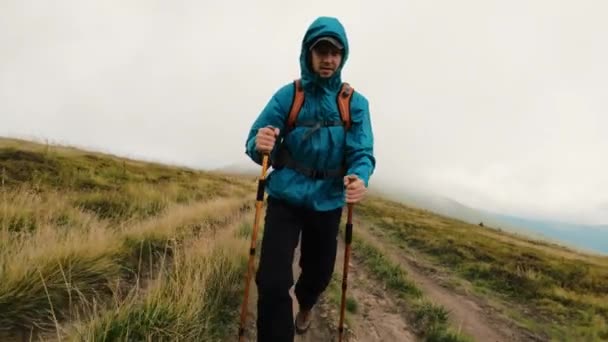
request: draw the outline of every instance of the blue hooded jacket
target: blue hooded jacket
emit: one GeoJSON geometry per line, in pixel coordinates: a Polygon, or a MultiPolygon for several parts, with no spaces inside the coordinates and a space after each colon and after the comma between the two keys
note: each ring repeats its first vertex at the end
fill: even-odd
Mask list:
{"type": "MultiPolygon", "coordinates": [[[[254,122],[249,132],[246,143],[246,154],[255,162],[261,165],[262,156],[255,148],[255,139],[259,128],[270,126],[281,129],[271,156],[271,161],[281,139],[296,160],[307,167],[315,169],[338,169],[346,161],[347,175],[355,174],[368,185],[376,163],[373,152],[373,137],[368,100],[355,89],[351,102],[351,126],[347,132],[343,126],[324,127],[311,131],[311,127],[296,126],[287,136],[283,136],[289,111],[294,95],[294,85],[292,81],[277,90],[254,122]]],[[[341,73],[349,53],[349,45],[344,26],[334,17],[319,17],[310,26],[306,32],[302,41],[300,58],[301,78],[305,94],[305,99],[297,121],[341,120],[336,100],[342,84],[341,73]],[[329,79],[324,79],[313,73],[309,66],[309,45],[319,37],[328,35],[338,39],[344,46],[342,62],[337,71],[329,79]]],[[[287,167],[269,172],[266,182],[266,190],[269,196],[285,200],[293,204],[321,211],[331,210],[343,206],[345,202],[343,177],[338,177],[316,180],[287,167]]]]}

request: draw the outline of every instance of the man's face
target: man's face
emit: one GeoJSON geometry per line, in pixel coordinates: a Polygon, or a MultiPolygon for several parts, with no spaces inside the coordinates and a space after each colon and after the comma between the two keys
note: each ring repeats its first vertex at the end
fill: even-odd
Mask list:
{"type": "Polygon", "coordinates": [[[320,42],[311,50],[311,58],[313,71],[324,78],[329,78],[334,74],[340,65],[342,60],[342,51],[330,43],[326,42],[320,42]]]}

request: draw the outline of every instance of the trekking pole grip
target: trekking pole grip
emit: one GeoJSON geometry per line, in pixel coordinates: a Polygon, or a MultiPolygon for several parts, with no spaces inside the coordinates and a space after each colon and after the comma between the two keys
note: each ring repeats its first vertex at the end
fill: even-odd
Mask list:
{"type": "Polygon", "coordinates": [[[347,219],[345,235],[345,241],[347,245],[351,244],[352,240],[353,230],[352,232],[353,226],[352,222],[353,206],[355,206],[351,203],[349,203],[347,209],[348,209],[347,214],[347,219]]]}
{"type": "Polygon", "coordinates": [[[262,172],[258,182],[258,187],[256,199],[258,201],[263,201],[266,178],[266,172],[268,168],[268,161],[269,157],[268,153],[263,155],[262,168],[262,172]]]}

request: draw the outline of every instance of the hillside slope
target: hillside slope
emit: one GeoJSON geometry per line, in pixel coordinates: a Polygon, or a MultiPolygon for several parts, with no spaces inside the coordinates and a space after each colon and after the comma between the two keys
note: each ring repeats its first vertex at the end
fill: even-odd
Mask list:
{"type": "Polygon", "coordinates": [[[403,187],[397,184],[391,184],[375,180],[370,189],[380,197],[403,203],[413,207],[425,209],[440,215],[449,217],[472,224],[482,223],[486,226],[497,228],[524,236],[546,241],[591,253],[600,253],[608,256],[608,229],[608,225],[592,225],[568,223],[550,220],[501,214],[468,206],[456,200],[435,194],[421,191],[411,187],[403,187]]]}
{"type": "Polygon", "coordinates": [[[442,285],[479,302],[487,308],[486,312],[501,316],[531,334],[529,338],[581,341],[596,341],[608,339],[608,257],[586,254],[548,243],[524,238],[501,231],[478,226],[378,198],[373,198],[358,207],[360,218],[370,224],[371,233],[387,245],[399,247],[401,260],[407,260],[412,266],[433,277],[442,285]]]}
{"type": "MultiPolygon", "coordinates": [[[[103,341],[116,339],[210,341],[230,340],[236,335],[257,183],[254,178],[139,161],[68,147],[48,146],[20,140],[0,139],[0,340],[82,340],[103,341]]],[[[355,234],[348,288],[347,317],[348,341],[422,340],[431,341],[503,340],[508,341],[550,340],[599,341],[608,339],[608,258],[590,255],[455,220],[372,195],[355,208],[355,234]]],[[[338,255],[335,277],[316,311],[314,329],[300,341],[335,338],[339,309],[343,255],[338,255]]],[[[249,331],[251,335],[256,311],[251,301],[249,331]]],[[[340,254],[345,248],[340,240],[340,254]]],[[[294,259],[294,273],[299,272],[294,259]]]]}
{"type": "Polygon", "coordinates": [[[2,139],[0,143],[0,340],[81,340],[94,341],[117,340],[222,340],[233,331],[225,322],[234,322],[241,292],[243,269],[248,241],[236,233],[250,221],[251,204],[247,197],[254,189],[250,182],[211,173],[131,160],[67,147],[41,145],[23,141],[2,139]]]}

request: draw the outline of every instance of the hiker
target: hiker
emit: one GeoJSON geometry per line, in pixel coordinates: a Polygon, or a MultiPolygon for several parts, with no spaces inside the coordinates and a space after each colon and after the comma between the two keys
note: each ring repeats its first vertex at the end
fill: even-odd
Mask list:
{"type": "Polygon", "coordinates": [[[343,87],[341,72],[348,57],[349,47],[344,26],[334,17],[318,17],[309,27],[302,40],[300,58],[301,78],[278,89],[254,122],[246,140],[246,153],[255,162],[261,165],[263,154],[269,154],[272,170],[266,179],[267,205],[256,283],[258,291],[257,316],[257,341],[293,341],[295,333],[303,334],[310,325],[312,309],[330,282],[336,259],[338,235],[343,206],[347,203],[358,203],[363,199],[376,162],[373,152],[373,138],[368,101],[362,94],[356,91],[350,92],[350,126],[343,126],[337,99],[343,87]],[[294,287],[299,309],[294,320],[289,290],[293,284],[292,261],[301,233],[301,243],[299,265],[302,271],[294,287]],[[304,101],[297,117],[297,124],[291,129],[287,124],[296,89],[300,86],[303,91],[304,101]]]}

